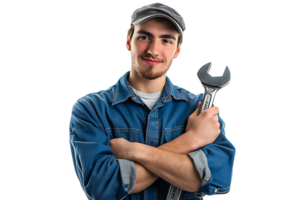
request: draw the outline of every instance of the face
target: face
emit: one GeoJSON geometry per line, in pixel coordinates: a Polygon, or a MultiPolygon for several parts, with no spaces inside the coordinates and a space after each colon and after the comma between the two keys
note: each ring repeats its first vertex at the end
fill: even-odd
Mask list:
{"type": "Polygon", "coordinates": [[[169,69],[173,59],[177,57],[180,51],[180,44],[177,50],[177,46],[178,38],[179,34],[174,24],[168,20],[158,21],[154,18],[153,18],[139,25],[135,26],[134,33],[130,42],[128,35],[127,38],[127,47],[131,52],[132,67],[137,73],[141,77],[145,79],[151,80],[156,79],[164,75],[169,69]],[[159,61],[156,63],[151,63],[144,60],[150,60],[159,61]]]}

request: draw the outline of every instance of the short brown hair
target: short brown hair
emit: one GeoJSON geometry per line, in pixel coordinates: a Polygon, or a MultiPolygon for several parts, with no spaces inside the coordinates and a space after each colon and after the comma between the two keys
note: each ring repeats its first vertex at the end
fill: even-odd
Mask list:
{"type": "MultiPolygon", "coordinates": [[[[130,43],[134,32],[134,25],[131,25],[131,26],[128,31],[127,33],[128,33],[130,41],[130,43]]],[[[179,44],[181,44],[183,40],[183,35],[179,33],[177,47],[178,49],[179,44]]],[[[160,21],[167,20],[171,22],[172,23],[171,21],[165,18],[159,17],[155,17],[156,19],[156,21],[160,21]]]]}

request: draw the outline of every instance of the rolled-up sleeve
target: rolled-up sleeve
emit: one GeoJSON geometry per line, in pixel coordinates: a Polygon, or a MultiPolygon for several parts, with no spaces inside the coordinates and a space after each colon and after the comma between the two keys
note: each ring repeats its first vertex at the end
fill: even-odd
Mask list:
{"type": "Polygon", "coordinates": [[[124,159],[117,159],[117,160],[119,163],[120,167],[120,171],[122,180],[122,184],[124,185],[126,190],[130,193],[134,188],[136,183],[136,168],[134,163],[135,162],[130,160],[124,159]]]}
{"type": "Polygon", "coordinates": [[[202,197],[206,195],[220,194],[224,194],[229,192],[231,183],[233,166],[235,154],[235,148],[225,136],[225,124],[218,114],[219,121],[220,125],[220,134],[214,142],[203,147],[201,147],[192,152],[188,153],[192,160],[199,174],[201,181],[201,185],[197,192],[194,192],[195,196],[202,197]]]}
{"type": "MultiPolygon", "coordinates": [[[[196,169],[199,174],[201,181],[201,186],[203,185],[211,179],[211,173],[209,168],[208,165],[207,159],[205,154],[201,149],[196,151],[188,153],[188,154],[192,160],[194,165],[196,169]]],[[[196,193],[197,197],[198,196],[202,195],[200,193],[196,193]]]]}
{"type": "Polygon", "coordinates": [[[120,165],[114,156],[109,144],[110,138],[106,135],[103,125],[96,112],[93,105],[84,97],[76,101],[72,109],[72,112],[69,129],[70,144],[74,167],[81,186],[89,200],[106,199],[122,199],[130,193],[127,189],[131,189],[133,186],[124,185],[122,181],[122,177],[126,177],[125,173],[132,175],[134,169],[128,170],[128,171],[120,169],[120,165]],[[121,177],[121,171],[124,172],[121,177]]]}

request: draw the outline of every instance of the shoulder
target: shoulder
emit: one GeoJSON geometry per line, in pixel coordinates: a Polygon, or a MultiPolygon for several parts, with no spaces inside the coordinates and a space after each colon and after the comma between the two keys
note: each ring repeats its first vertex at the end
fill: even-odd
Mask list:
{"type": "Polygon", "coordinates": [[[75,101],[74,106],[77,104],[81,104],[86,106],[84,107],[90,107],[94,109],[92,110],[96,110],[102,107],[103,108],[110,106],[112,103],[116,89],[116,84],[114,84],[107,89],[98,91],[96,92],[89,93],[83,96],[82,96],[75,101]]]}
{"type": "Polygon", "coordinates": [[[174,90],[177,92],[182,96],[186,98],[189,102],[189,104],[194,104],[195,102],[198,106],[198,102],[202,101],[203,96],[203,92],[192,92],[184,88],[181,88],[175,85],[173,86],[177,89],[174,90]]]}
{"type": "Polygon", "coordinates": [[[114,94],[116,90],[116,84],[113,85],[108,88],[109,89],[102,90],[95,92],[89,93],[77,99],[77,101],[88,100],[92,100],[105,101],[109,100],[114,97],[114,94]]]}

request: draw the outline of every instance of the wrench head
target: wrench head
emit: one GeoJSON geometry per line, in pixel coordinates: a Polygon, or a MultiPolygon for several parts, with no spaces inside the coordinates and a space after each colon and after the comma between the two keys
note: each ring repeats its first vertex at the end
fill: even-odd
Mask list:
{"type": "Polygon", "coordinates": [[[213,77],[209,74],[209,71],[211,67],[211,62],[210,62],[206,64],[199,69],[197,75],[202,84],[203,84],[214,87],[221,88],[222,88],[229,84],[230,80],[230,72],[228,67],[226,65],[226,68],[223,74],[223,76],[213,77]]]}

